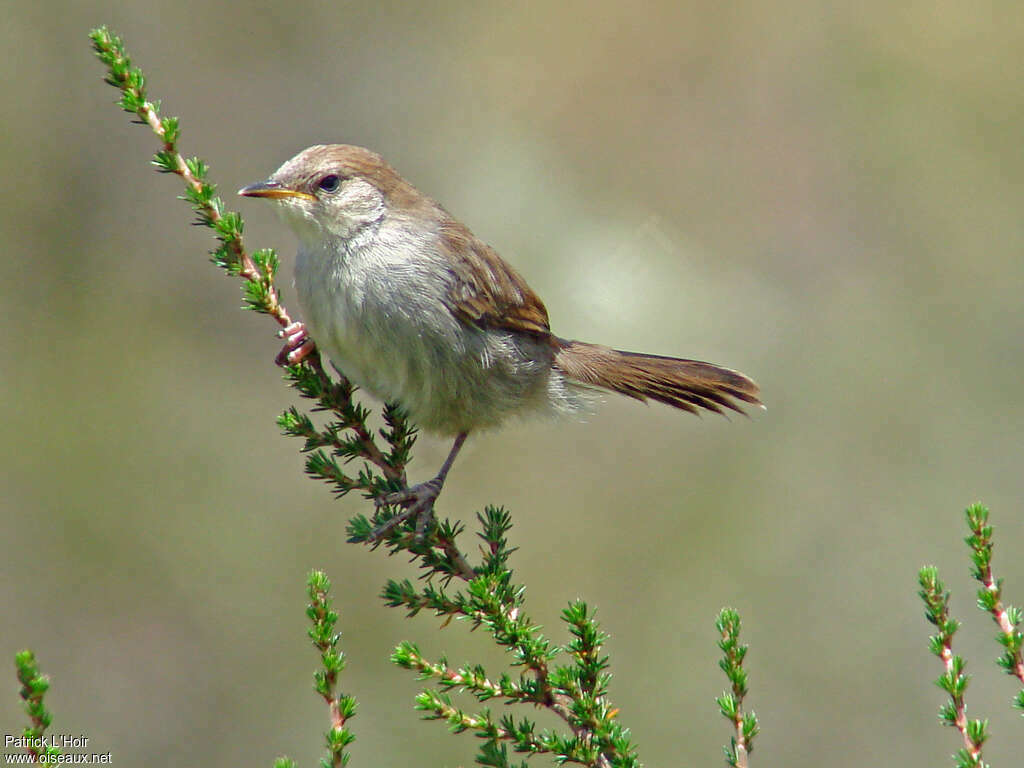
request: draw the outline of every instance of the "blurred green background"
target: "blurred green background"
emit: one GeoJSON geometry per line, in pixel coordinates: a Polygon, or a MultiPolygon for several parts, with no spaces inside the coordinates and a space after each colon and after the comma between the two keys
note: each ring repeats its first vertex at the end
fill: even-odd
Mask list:
{"type": "MultiPolygon", "coordinates": [[[[452,474],[441,511],[467,518],[488,502],[513,510],[516,575],[528,585],[531,616],[561,642],[558,612],[576,596],[599,608],[616,675],[611,692],[648,765],[718,765],[729,732],[713,701],[726,684],[716,665],[714,615],[726,603],[742,611],[754,708],[762,719],[755,766],[943,765],[960,742],[937,723],[939,663],[928,654],[915,574],[922,563],[938,563],[966,625],[957,641],[976,676],[969,691],[970,715],[992,717],[991,763],[1012,764],[1024,743],[1009,680],[996,671],[992,623],[974,609],[960,511],[977,498],[993,507],[998,567],[1012,601],[1024,602],[1022,496],[1024,205],[1024,17],[1017,2],[657,2],[653,3],[115,2],[6,3],[2,113],[3,333],[0,396],[7,405],[0,504],[0,659],[31,645],[55,683],[49,700],[59,732],[83,733],[118,765],[266,765],[283,752],[309,767],[319,758],[327,714],[309,686],[316,658],[305,637],[303,578],[315,566],[332,576],[350,665],[341,685],[360,700],[352,765],[470,765],[477,741],[417,720],[410,707],[418,683],[386,660],[398,640],[414,639],[427,653],[504,668],[484,635],[422,615],[409,622],[376,598],[385,578],[415,573],[406,562],[343,543],[346,518],[367,507],[355,497],[340,503],[302,475],[297,441],[280,438],[274,417],[296,399],[270,361],[279,346],[268,319],[238,311],[239,287],[207,264],[208,231],[192,227],[176,181],[149,170],[155,139],[116,108],[85,34],[103,22],[122,34],[166,112],[183,118],[183,150],[209,160],[228,205],[243,211],[249,247],[277,246],[289,273],[295,242],[267,205],[233,196],[309,143],[343,141],[371,146],[518,267],[546,302],[558,334],[637,350],[707,359],[741,369],[760,381],[769,410],[750,419],[695,418],[614,398],[584,423],[526,424],[474,438],[452,474]]],[[[411,475],[425,478],[443,458],[447,444],[423,437],[411,475]]],[[[23,725],[10,660],[0,721],[9,734],[23,725]]]]}

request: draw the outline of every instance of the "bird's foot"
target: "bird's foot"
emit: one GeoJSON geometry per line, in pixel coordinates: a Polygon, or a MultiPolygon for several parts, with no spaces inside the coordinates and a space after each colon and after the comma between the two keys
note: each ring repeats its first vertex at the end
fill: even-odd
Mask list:
{"type": "Polygon", "coordinates": [[[304,324],[300,322],[295,322],[282,329],[277,336],[285,339],[285,344],[275,359],[275,363],[281,366],[288,365],[297,365],[311,355],[315,350],[314,342],[308,337],[304,324]]]}
{"type": "Polygon", "coordinates": [[[416,541],[422,540],[430,523],[434,517],[433,506],[443,487],[443,478],[436,477],[431,480],[408,488],[379,497],[376,501],[376,506],[401,506],[405,509],[374,529],[369,536],[370,541],[378,541],[397,526],[415,516],[416,520],[416,541]]]}

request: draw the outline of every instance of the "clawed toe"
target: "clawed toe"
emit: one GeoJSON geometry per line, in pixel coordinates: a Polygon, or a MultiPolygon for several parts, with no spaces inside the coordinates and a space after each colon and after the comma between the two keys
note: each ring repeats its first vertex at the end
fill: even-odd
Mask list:
{"type": "Polygon", "coordinates": [[[418,507],[427,504],[431,506],[440,494],[441,484],[435,479],[398,491],[384,495],[377,500],[377,506],[392,505],[408,506],[413,505],[418,507]]]}
{"type": "Polygon", "coordinates": [[[274,360],[277,365],[295,365],[300,363],[313,353],[315,346],[312,340],[308,338],[304,324],[296,321],[279,331],[278,336],[285,339],[285,344],[274,360]]]}
{"type": "Polygon", "coordinates": [[[370,532],[370,541],[379,540],[398,525],[415,516],[417,520],[416,527],[416,538],[422,539],[430,522],[434,516],[434,504],[441,491],[442,483],[436,479],[379,497],[376,501],[377,508],[385,506],[401,506],[406,508],[370,532]]]}

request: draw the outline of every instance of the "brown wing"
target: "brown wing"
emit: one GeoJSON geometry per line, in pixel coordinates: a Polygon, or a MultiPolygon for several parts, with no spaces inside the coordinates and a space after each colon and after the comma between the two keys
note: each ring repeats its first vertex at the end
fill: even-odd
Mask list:
{"type": "Polygon", "coordinates": [[[452,221],[442,225],[440,234],[442,245],[450,252],[454,280],[449,292],[450,306],[455,315],[465,322],[485,328],[497,328],[545,336],[550,335],[547,311],[540,298],[536,296],[519,273],[501,259],[493,249],[475,237],[464,225],[452,221]]]}

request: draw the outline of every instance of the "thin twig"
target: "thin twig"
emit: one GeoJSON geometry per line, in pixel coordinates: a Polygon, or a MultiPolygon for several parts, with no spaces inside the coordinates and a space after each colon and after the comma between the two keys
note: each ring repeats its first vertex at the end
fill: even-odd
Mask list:
{"type": "Polygon", "coordinates": [[[989,510],[981,504],[973,504],[965,512],[971,535],[965,539],[972,551],[973,577],[983,586],[978,595],[978,606],[991,615],[1001,634],[1001,642],[1007,651],[999,661],[1000,666],[1024,684],[1024,658],[1022,654],[1022,643],[1021,632],[1010,611],[1019,614],[1012,606],[1007,608],[1002,599],[1002,581],[995,578],[991,565],[993,546],[993,527],[988,524],[989,510]]]}
{"type": "Polygon", "coordinates": [[[919,571],[920,594],[926,606],[926,618],[938,629],[937,633],[929,638],[929,648],[942,662],[945,672],[936,682],[949,696],[949,700],[940,710],[940,718],[943,723],[957,729],[961,736],[964,747],[958,764],[982,766],[982,746],[987,737],[987,721],[977,720],[969,721],[966,712],[965,693],[970,677],[964,673],[964,660],[952,650],[953,638],[960,625],[958,621],[952,618],[949,611],[950,592],[946,590],[934,566],[926,566],[919,571]]]}

